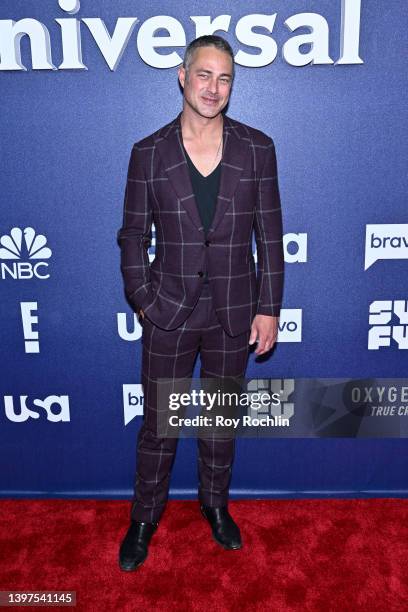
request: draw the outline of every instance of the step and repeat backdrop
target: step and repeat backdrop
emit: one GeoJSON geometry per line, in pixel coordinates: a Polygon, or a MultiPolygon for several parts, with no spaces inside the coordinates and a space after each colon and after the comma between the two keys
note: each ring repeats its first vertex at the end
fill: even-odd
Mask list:
{"type": "MultiPolygon", "coordinates": [[[[187,44],[199,35],[216,33],[228,39],[235,53],[236,74],[227,114],[267,133],[275,141],[284,224],[285,288],[276,349],[265,358],[251,353],[246,374],[250,393],[279,392],[281,404],[265,404],[251,433],[239,436],[231,491],[234,496],[406,495],[408,490],[408,254],[406,66],[404,52],[407,28],[405,3],[394,0],[293,0],[242,2],[63,0],[2,0],[0,7],[0,157],[0,266],[1,350],[0,391],[0,492],[2,496],[130,497],[133,483],[136,438],[143,414],[143,389],[141,385],[141,327],[124,294],[117,233],[122,224],[124,193],[130,152],[134,143],[175,118],[183,104],[176,74],[187,44]]],[[[170,487],[172,497],[194,497],[197,488],[196,439],[181,438],[170,487]]],[[[155,225],[149,259],[155,258],[155,225]]],[[[193,376],[199,377],[200,357],[193,376]]]]}

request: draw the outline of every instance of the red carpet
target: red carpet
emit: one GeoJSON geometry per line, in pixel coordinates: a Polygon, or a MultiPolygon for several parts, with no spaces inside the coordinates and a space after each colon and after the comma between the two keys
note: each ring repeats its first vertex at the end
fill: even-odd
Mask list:
{"type": "Polygon", "coordinates": [[[390,499],[230,501],[230,511],[240,526],[244,544],[240,551],[225,551],[212,540],[208,525],[200,515],[197,501],[170,501],[151,544],[148,560],[136,572],[126,573],[120,571],[117,564],[118,546],[128,527],[129,502],[119,501],[59,500],[6,500],[1,502],[0,545],[0,590],[76,590],[77,606],[66,610],[103,611],[238,611],[365,611],[406,611],[408,607],[408,576],[406,567],[408,554],[408,513],[406,500],[390,499]]]}

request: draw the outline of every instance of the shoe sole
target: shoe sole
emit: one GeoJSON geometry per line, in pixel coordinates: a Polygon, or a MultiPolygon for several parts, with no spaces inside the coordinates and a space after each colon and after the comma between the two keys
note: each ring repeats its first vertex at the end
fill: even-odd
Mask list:
{"type": "Polygon", "coordinates": [[[237,546],[228,546],[224,544],[215,537],[213,533],[212,534],[213,540],[219,545],[226,550],[238,550],[242,548],[242,544],[241,544],[237,546]]]}
{"type": "Polygon", "coordinates": [[[134,571],[142,565],[146,561],[144,560],[135,565],[129,565],[131,566],[125,565],[123,565],[119,560],[119,566],[122,571],[124,571],[129,572],[134,571]]]}
{"type": "MultiPolygon", "coordinates": [[[[212,536],[213,540],[224,549],[227,550],[238,550],[242,548],[242,542],[240,545],[236,546],[228,546],[223,543],[216,538],[211,528],[212,536]]],[[[205,514],[202,508],[200,506],[200,510],[207,523],[208,523],[208,519],[205,514]]]]}

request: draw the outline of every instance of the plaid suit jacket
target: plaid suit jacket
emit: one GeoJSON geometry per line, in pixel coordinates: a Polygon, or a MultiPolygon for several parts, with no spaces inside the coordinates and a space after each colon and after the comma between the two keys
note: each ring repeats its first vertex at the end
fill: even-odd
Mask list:
{"type": "Polygon", "coordinates": [[[124,201],[123,223],[116,236],[121,250],[121,268],[126,296],[136,313],[141,308],[153,323],[166,330],[177,329],[191,312],[200,294],[204,271],[208,271],[210,287],[218,317],[227,334],[234,336],[248,330],[256,313],[279,316],[282,298],[284,265],[282,233],[282,220],[274,141],[263,132],[223,115],[223,152],[219,193],[212,223],[206,237],[193,191],[181,138],[180,112],[176,118],[152,134],[135,143],[131,150],[124,201]],[[156,231],[155,260],[150,264],[147,251],[152,239],[152,221],[156,231]],[[254,228],[257,248],[257,271],[252,253],[252,232],[254,228]]]}

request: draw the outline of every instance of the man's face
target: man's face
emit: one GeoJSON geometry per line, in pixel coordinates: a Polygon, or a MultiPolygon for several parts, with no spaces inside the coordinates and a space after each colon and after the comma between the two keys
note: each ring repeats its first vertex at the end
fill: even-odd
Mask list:
{"type": "Polygon", "coordinates": [[[212,46],[202,47],[195,50],[191,64],[187,73],[183,67],[180,67],[178,72],[180,82],[183,88],[185,101],[194,111],[203,117],[212,118],[219,114],[228,102],[232,83],[232,60],[229,54],[212,46]]]}

